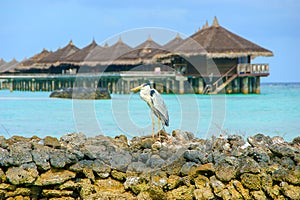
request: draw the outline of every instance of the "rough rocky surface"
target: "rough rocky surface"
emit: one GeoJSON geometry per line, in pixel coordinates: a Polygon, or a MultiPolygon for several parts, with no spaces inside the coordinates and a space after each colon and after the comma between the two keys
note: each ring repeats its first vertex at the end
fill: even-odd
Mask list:
{"type": "Polygon", "coordinates": [[[109,91],[105,88],[61,88],[63,89],[53,91],[50,95],[50,97],[55,98],[59,98],[78,99],[111,99],[111,97],[109,91]]]}
{"type": "Polygon", "coordinates": [[[65,135],[58,139],[48,136],[44,138],[33,137],[27,138],[16,136],[9,138],[0,137],[0,199],[34,199],[38,200],[55,199],[77,200],[82,199],[171,199],[294,199],[300,199],[300,138],[296,138],[290,143],[277,136],[273,138],[260,134],[244,139],[237,135],[229,135],[225,137],[215,137],[208,139],[195,138],[192,133],[175,130],[171,135],[161,132],[161,138],[141,137],[135,137],[130,140],[123,135],[113,138],[102,136],[98,136],[90,138],[81,133],[77,133],[65,135]]]}

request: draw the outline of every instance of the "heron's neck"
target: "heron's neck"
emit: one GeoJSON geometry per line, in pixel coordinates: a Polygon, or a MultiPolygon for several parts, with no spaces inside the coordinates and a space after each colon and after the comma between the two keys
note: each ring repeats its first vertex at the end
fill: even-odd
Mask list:
{"type": "Polygon", "coordinates": [[[148,105],[151,105],[150,92],[150,90],[143,90],[143,88],[140,92],[140,97],[146,102],[147,102],[148,105]]]}

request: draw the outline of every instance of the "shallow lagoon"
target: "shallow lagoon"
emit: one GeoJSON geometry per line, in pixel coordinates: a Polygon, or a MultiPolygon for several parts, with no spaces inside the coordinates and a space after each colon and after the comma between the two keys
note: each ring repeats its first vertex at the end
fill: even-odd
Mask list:
{"type": "MultiPolygon", "coordinates": [[[[151,114],[145,102],[141,100],[138,94],[121,95],[113,94],[111,100],[79,100],[57,99],[49,98],[49,92],[11,92],[4,90],[0,92],[0,135],[7,137],[14,135],[20,135],[28,137],[35,135],[42,137],[49,135],[59,137],[64,134],[72,132],[83,132],[90,136],[101,134],[113,136],[124,134],[130,137],[151,134],[151,114]]],[[[166,127],[166,131],[170,132],[175,129],[180,129],[193,132],[198,137],[205,138],[213,135],[239,134],[245,136],[253,135],[260,132],[272,136],[278,135],[283,137],[287,140],[291,140],[295,137],[300,135],[300,84],[277,84],[262,84],[261,89],[262,94],[256,95],[163,95],[169,111],[170,119],[170,127],[166,127]]]]}

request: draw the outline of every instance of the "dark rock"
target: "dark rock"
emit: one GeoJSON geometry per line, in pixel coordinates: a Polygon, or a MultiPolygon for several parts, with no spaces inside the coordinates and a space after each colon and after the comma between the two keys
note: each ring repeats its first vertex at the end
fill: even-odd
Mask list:
{"type": "Polygon", "coordinates": [[[42,145],[37,145],[33,146],[35,147],[31,152],[33,159],[33,160],[37,166],[39,168],[46,171],[50,169],[50,165],[49,160],[50,158],[49,153],[51,150],[49,148],[42,145]]]}
{"type": "Polygon", "coordinates": [[[25,163],[28,163],[33,161],[32,156],[30,152],[31,148],[28,147],[29,146],[31,147],[31,145],[23,144],[25,145],[18,144],[14,144],[9,147],[10,151],[9,155],[10,159],[10,164],[12,165],[19,166],[25,163]]]}
{"type": "Polygon", "coordinates": [[[69,167],[69,170],[76,172],[83,172],[84,169],[92,169],[93,167],[93,165],[94,161],[92,160],[82,160],[73,165],[69,167]]]}
{"type": "Polygon", "coordinates": [[[111,99],[111,97],[107,88],[64,88],[62,89],[53,91],[50,95],[50,97],[55,98],[59,98],[78,99],[92,99],[90,100],[99,99],[111,99]]]}
{"type": "Polygon", "coordinates": [[[256,148],[249,148],[247,152],[247,154],[250,158],[251,156],[255,161],[264,166],[268,165],[270,161],[270,157],[267,152],[262,149],[256,148]]]}
{"type": "Polygon", "coordinates": [[[30,163],[28,164],[24,164],[19,167],[12,167],[7,170],[6,175],[9,182],[15,185],[26,184],[31,184],[35,181],[38,176],[38,173],[36,165],[34,163],[30,163]]]}
{"type": "Polygon", "coordinates": [[[130,164],[129,165],[127,170],[131,172],[135,172],[140,173],[145,172],[147,170],[146,165],[142,162],[133,162],[130,164]]]}
{"type": "Polygon", "coordinates": [[[232,148],[237,148],[242,146],[246,143],[245,142],[242,137],[243,136],[237,135],[228,135],[227,139],[229,144],[230,144],[232,148]]]}
{"type": "Polygon", "coordinates": [[[165,162],[162,158],[159,157],[159,155],[152,155],[150,159],[147,161],[146,165],[152,168],[161,168],[165,162]]]}
{"type": "Polygon", "coordinates": [[[274,144],[275,145],[271,145],[269,148],[274,154],[280,157],[286,156],[289,157],[293,158],[297,155],[295,154],[300,154],[300,149],[295,148],[290,146],[284,145],[280,145],[274,144]]]}
{"type": "MultiPolygon", "coordinates": [[[[291,144],[292,145],[295,147],[298,147],[299,149],[300,145],[300,136],[299,136],[295,138],[294,138],[291,144]]],[[[3,146],[3,148],[4,148],[4,147],[3,146]]]]}
{"type": "Polygon", "coordinates": [[[148,162],[147,161],[151,156],[151,150],[145,150],[147,149],[143,150],[143,152],[138,153],[138,161],[140,161],[144,163],[148,162]]]}
{"type": "Polygon", "coordinates": [[[300,177],[297,177],[293,171],[290,171],[286,169],[280,168],[276,170],[272,173],[272,178],[274,181],[287,182],[291,183],[292,184],[299,185],[300,183],[300,177]]]}
{"type": "Polygon", "coordinates": [[[126,172],[128,166],[132,161],[132,156],[126,151],[119,151],[121,152],[113,153],[111,157],[111,161],[110,163],[112,168],[117,170],[119,171],[126,172]]]}
{"type": "Polygon", "coordinates": [[[239,172],[240,174],[247,173],[252,173],[257,174],[261,172],[261,168],[259,164],[253,159],[249,157],[243,157],[245,158],[241,158],[240,161],[239,172]]]}
{"type": "Polygon", "coordinates": [[[283,157],[282,156],[281,161],[280,163],[282,167],[287,169],[289,170],[293,170],[295,168],[295,164],[293,160],[289,157],[285,157],[287,156],[283,157]]]}
{"type": "Polygon", "coordinates": [[[73,163],[77,162],[77,160],[76,156],[70,153],[66,153],[65,151],[59,150],[55,150],[50,153],[50,162],[51,166],[55,167],[56,168],[62,168],[66,166],[67,165],[73,164],[73,163]]]}
{"type": "Polygon", "coordinates": [[[254,136],[248,137],[247,140],[250,145],[251,143],[251,146],[256,147],[262,148],[264,149],[270,145],[272,144],[272,139],[268,136],[266,136],[262,134],[257,134],[254,136]]]}
{"type": "Polygon", "coordinates": [[[9,166],[9,163],[12,163],[10,162],[9,153],[7,149],[6,149],[0,148],[0,166],[9,166]]]}
{"type": "Polygon", "coordinates": [[[206,152],[195,150],[186,150],[183,155],[186,160],[189,161],[194,162],[199,164],[200,163],[204,164],[208,162],[207,160],[207,156],[206,152]]]}
{"type": "Polygon", "coordinates": [[[87,144],[83,147],[81,148],[81,152],[85,154],[84,155],[90,159],[98,159],[102,160],[107,163],[108,162],[109,164],[110,156],[106,146],[101,144],[99,145],[87,145],[87,144]]]}
{"type": "Polygon", "coordinates": [[[109,174],[111,170],[110,166],[104,163],[103,161],[99,160],[94,160],[91,166],[93,171],[94,171],[99,174],[104,175],[102,174],[107,174],[107,173],[109,174]]]}
{"type": "Polygon", "coordinates": [[[189,174],[192,169],[192,168],[196,168],[197,166],[197,164],[193,162],[187,162],[181,167],[180,174],[183,176],[185,176],[189,174]]]}

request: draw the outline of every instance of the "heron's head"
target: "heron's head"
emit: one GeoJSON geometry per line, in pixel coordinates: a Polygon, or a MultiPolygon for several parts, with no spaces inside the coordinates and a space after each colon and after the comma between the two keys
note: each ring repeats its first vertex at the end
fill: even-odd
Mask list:
{"type": "Polygon", "coordinates": [[[138,92],[143,88],[149,87],[150,90],[150,84],[148,83],[143,83],[143,84],[137,87],[131,89],[132,92],[137,93],[138,92]]]}

